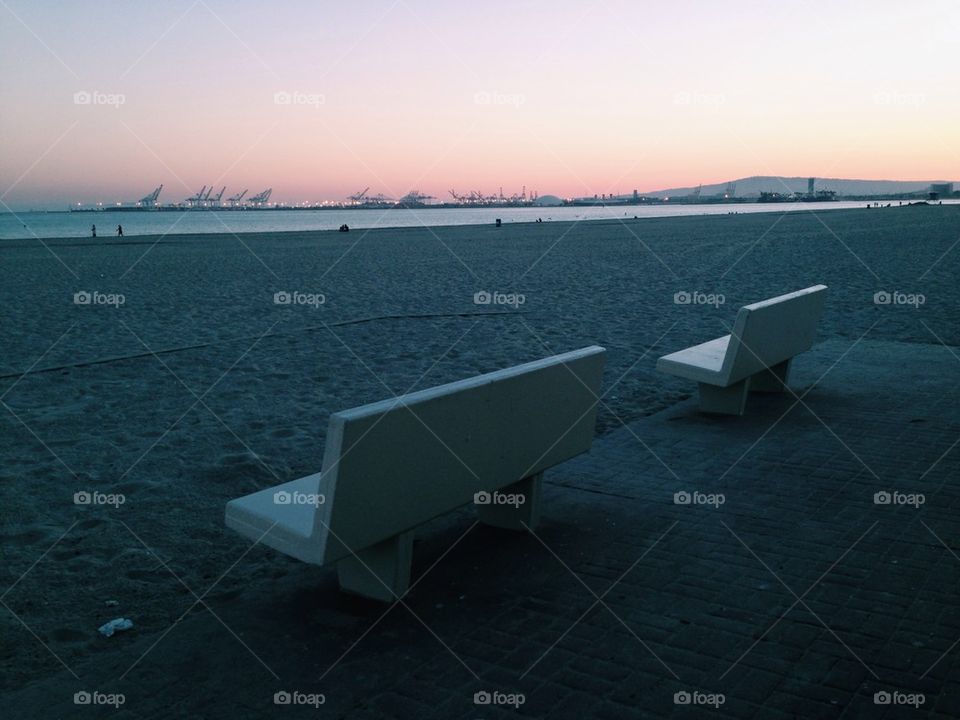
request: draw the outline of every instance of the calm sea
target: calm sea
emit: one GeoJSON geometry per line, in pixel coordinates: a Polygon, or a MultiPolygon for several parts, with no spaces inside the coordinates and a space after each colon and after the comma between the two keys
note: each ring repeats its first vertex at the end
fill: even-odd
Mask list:
{"type": "MultiPolygon", "coordinates": [[[[401,227],[490,224],[500,217],[504,223],[533,222],[540,218],[545,222],[587,219],[608,219],[642,217],[654,217],[796,211],[821,211],[866,207],[866,201],[840,201],[824,203],[736,204],[608,207],[500,208],[352,210],[296,210],[148,212],[36,212],[0,213],[0,239],[82,237],[89,237],[91,225],[96,224],[99,236],[114,236],[118,224],[123,226],[125,235],[273,232],[280,231],[333,230],[345,223],[353,229],[380,227],[401,227]]],[[[953,204],[960,201],[949,200],[943,202],[953,204]]]]}

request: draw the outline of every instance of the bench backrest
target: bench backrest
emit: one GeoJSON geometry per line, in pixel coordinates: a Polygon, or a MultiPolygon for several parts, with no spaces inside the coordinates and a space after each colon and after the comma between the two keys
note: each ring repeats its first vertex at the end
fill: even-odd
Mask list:
{"type": "Polygon", "coordinates": [[[722,371],[729,383],[735,383],[766,368],[781,363],[810,348],[815,338],[817,326],[823,310],[827,287],[823,285],[816,285],[805,289],[742,307],[739,311],[724,359],[722,371]]]}
{"type": "Polygon", "coordinates": [[[497,490],[588,450],[593,438],[606,349],[593,346],[526,364],[337,413],[331,416],[318,491],[327,499],[317,509],[312,539],[324,545],[318,555],[324,565],[414,528],[442,514],[471,502],[476,492],[497,490]]]}

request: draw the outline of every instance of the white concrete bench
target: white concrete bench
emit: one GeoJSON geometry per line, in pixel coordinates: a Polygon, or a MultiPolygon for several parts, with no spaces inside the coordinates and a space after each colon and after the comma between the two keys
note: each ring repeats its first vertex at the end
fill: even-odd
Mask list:
{"type": "Polygon", "coordinates": [[[487,524],[514,529],[536,526],[539,516],[542,472],[591,448],[606,350],[593,346],[331,415],[321,472],[230,501],[226,507],[225,524],[246,537],[318,566],[336,562],[340,584],[344,590],[387,602],[402,596],[409,584],[413,530],[431,519],[474,501],[477,493],[492,493],[493,503],[478,505],[479,519],[487,524]],[[512,495],[513,505],[499,502],[512,495]]]}
{"type": "Polygon", "coordinates": [[[812,346],[819,320],[822,314],[827,287],[822,284],[742,307],[738,313],[732,334],[661,357],[657,364],[658,370],[699,382],[701,412],[742,415],[749,391],[780,392],[785,390],[792,358],[812,346]]]}

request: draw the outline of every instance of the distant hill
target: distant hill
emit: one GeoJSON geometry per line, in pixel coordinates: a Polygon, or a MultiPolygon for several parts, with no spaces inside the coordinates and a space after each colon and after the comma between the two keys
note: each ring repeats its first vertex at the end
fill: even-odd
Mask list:
{"type": "Polygon", "coordinates": [[[556,206],[560,206],[563,204],[563,200],[559,197],[554,195],[542,195],[532,202],[533,206],[551,207],[556,206]]]}
{"type": "MultiPolygon", "coordinates": [[[[862,196],[869,195],[893,195],[928,191],[931,183],[951,182],[942,180],[912,181],[870,180],[828,178],[816,178],[816,190],[834,190],[840,195],[862,196]]],[[[761,191],[785,194],[796,192],[803,193],[807,191],[808,177],[755,176],[729,181],[735,184],[735,196],[741,198],[751,198],[758,197],[761,191]]],[[[680,197],[693,194],[697,186],[674,188],[641,193],[648,197],[680,197]]],[[[702,185],[701,198],[722,195],[727,191],[728,182],[702,185]]],[[[960,182],[954,181],[955,189],[960,189],[960,182]]]]}

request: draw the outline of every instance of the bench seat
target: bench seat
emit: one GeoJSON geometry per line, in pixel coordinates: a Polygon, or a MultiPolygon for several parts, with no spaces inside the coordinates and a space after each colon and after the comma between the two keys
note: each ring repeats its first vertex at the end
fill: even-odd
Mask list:
{"type": "Polygon", "coordinates": [[[720,378],[724,359],[730,339],[730,334],[683,350],[672,353],[661,358],[658,363],[658,368],[671,374],[693,380],[707,382],[720,378]]]}
{"type": "Polygon", "coordinates": [[[316,508],[313,504],[292,502],[294,497],[318,496],[321,473],[311,475],[259,491],[230,501],[229,526],[251,538],[262,538],[261,543],[303,561],[314,563],[318,560],[310,552],[310,547],[304,543],[313,533],[316,508]],[[282,504],[276,502],[277,493],[289,493],[291,502],[282,504]]]}

